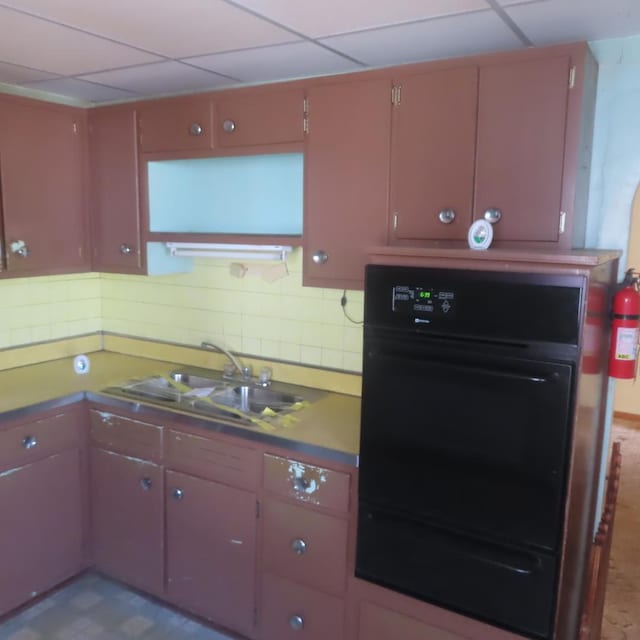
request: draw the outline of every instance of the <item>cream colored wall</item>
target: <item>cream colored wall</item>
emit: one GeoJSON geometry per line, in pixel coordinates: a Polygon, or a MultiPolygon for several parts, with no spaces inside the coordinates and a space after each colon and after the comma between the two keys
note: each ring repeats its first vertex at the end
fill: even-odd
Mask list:
{"type": "MultiPolygon", "coordinates": [[[[617,380],[615,384],[614,410],[618,412],[640,415],[640,394],[637,382],[622,380],[617,380]]],[[[629,235],[629,242],[627,252],[627,262],[628,268],[633,268],[640,271],[640,185],[639,185],[632,205],[631,224],[629,235]]]]}
{"type": "MultiPolygon", "coordinates": [[[[105,331],[195,346],[205,340],[217,341],[239,353],[349,371],[360,372],[362,355],[362,326],[353,324],[345,318],[340,304],[341,290],[302,287],[301,249],[296,249],[290,257],[288,263],[289,275],[272,283],[251,275],[252,267],[243,279],[230,276],[229,261],[197,259],[193,273],[156,277],[101,274],[103,327],[105,331]]],[[[363,293],[349,291],[347,310],[354,319],[363,320],[363,293]]]]}
{"type": "Polygon", "coordinates": [[[0,298],[2,302],[2,308],[0,312],[0,349],[101,331],[102,325],[100,286],[100,278],[97,273],[9,279],[0,281],[0,298]]]}

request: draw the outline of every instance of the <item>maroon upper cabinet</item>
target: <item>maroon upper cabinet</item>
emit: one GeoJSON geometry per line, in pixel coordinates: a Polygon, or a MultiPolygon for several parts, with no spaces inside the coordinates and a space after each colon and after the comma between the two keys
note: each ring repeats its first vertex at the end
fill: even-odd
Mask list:
{"type": "Polygon", "coordinates": [[[6,103],[1,106],[3,124],[0,128],[0,183],[5,244],[3,253],[6,268],[10,274],[30,275],[87,270],[89,266],[85,184],[86,164],[86,114],[84,110],[23,99],[2,98],[6,103]]]}
{"type": "Polygon", "coordinates": [[[97,568],[107,574],[135,587],[159,595],[163,594],[164,538],[164,480],[162,467],[147,461],[99,449],[91,449],[91,516],[94,560],[97,568]]]}
{"type": "Polygon", "coordinates": [[[568,55],[487,66],[481,69],[480,76],[474,205],[474,219],[480,219],[494,211],[500,211],[500,219],[494,226],[494,240],[558,242],[560,235],[565,138],[571,61],[568,55]]]}
{"type": "Polygon", "coordinates": [[[305,151],[305,205],[303,283],[308,286],[347,288],[362,288],[367,247],[387,244],[387,224],[391,112],[391,81],[383,78],[316,86],[308,90],[308,132],[305,151]]]}
{"type": "Polygon", "coordinates": [[[302,88],[294,89],[263,90],[254,89],[244,92],[223,92],[216,99],[216,109],[217,119],[215,143],[217,147],[230,148],[249,146],[276,145],[286,143],[302,143],[304,135],[303,129],[304,111],[304,93],[302,88]]]}
{"type": "Polygon", "coordinates": [[[172,471],[166,471],[166,547],[167,597],[177,605],[248,637],[255,637],[254,615],[256,603],[255,588],[256,524],[256,495],[251,492],[172,471]]]}
{"type": "Polygon", "coordinates": [[[211,99],[206,96],[190,96],[190,97],[170,99],[144,103],[138,109],[140,152],[199,152],[213,149],[213,105],[211,99]]]}
{"type": "Polygon", "coordinates": [[[131,107],[92,109],[89,113],[90,187],[90,206],[93,241],[92,264],[94,270],[111,272],[144,273],[144,254],[141,242],[139,204],[136,111],[131,107]]]}
{"type": "Polygon", "coordinates": [[[393,117],[390,237],[392,241],[421,239],[448,240],[465,238],[471,221],[476,129],[478,70],[476,66],[436,71],[404,78],[395,82],[393,117]]]}

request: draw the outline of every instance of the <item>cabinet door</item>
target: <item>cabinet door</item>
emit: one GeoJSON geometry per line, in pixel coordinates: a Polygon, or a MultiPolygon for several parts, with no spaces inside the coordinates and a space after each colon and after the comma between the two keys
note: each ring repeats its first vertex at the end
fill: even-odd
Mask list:
{"type": "Polygon", "coordinates": [[[93,270],[135,273],[141,273],[143,265],[140,236],[136,118],[135,110],[128,108],[116,110],[93,109],[89,112],[91,187],[90,199],[93,229],[93,270]]]}
{"type": "Polygon", "coordinates": [[[7,265],[9,271],[19,273],[40,273],[83,270],[88,267],[86,205],[84,186],[86,152],[85,133],[85,117],[81,110],[72,110],[54,106],[32,106],[21,103],[11,105],[8,114],[10,126],[4,127],[0,141],[0,171],[7,265]]]}
{"type": "Polygon", "coordinates": [[[391,82],[385,79],[313,87],[308,92],[309,132],[306,139],[305,172],[305,204],[303,281],[305,285],[344,288],[362,288],[367,248],[386,244],[388,199],[391,110],[391,82]]]}
{"type": "Polygon", "coordinates": [[[217,119],[217,130],[216,144],[222,147],[230,147],[299,142],[303,141],[304,95],[302,89],[284,91],[244,93],[225,99],[221,99],[216,103],[217,119]]]}
{"type": "Polygon", "coordinates": [[[164,497],[162,468],[152,463],[98,449],[91,449],[92,535],[94,558],[97,567],[106,574],[146,591],[161,594],[163,590],[163,560],[164,497]]]}
{"type": "Polygon", "coordinates": [[[494,225],[494,240],[539,241],[558,242],[559,233],[570,60],[568,56],[561,56],[484,67],[480,69],[474,219],[480,219],[488,209],[499,209],[502,215],[500,221],[494,225]]]}
{"type": "Polygon", "coordinates": [[[472,215],[472,206],[477,99],[477,67],[466,67],[438,71],[405,78],[395,84],[400,89],[400,99],[393,109],[390,221],[390,240],[430,239],[435,240],[465,239],[472,215]]]}
{"type": "Polygon", "coordinates": [[[140,138],[140,150],[144,152],[185,151],[194,151],[211,149],[213,145],[213,108],[210,98],[191,97],[164,101],[160,101],[141,107],[138,111],[140,138]]]}
{"type": "Polygon", "coordinates": [[[5,473],[0,478],[0,503],[2,507],[2,523],[0,531],[0,615],[16,607],[82,570],[84,566],[81,467],[80,450],[72,449],[5,473]]]}
{"type": "Polygon", "coordinates": [[[256,497],[253,493],[168,470],[166,475],[167,491],[166,523],[167,593],[170,600],[182,607],[251,638],[254,634],[256,518],[256,497]]]}

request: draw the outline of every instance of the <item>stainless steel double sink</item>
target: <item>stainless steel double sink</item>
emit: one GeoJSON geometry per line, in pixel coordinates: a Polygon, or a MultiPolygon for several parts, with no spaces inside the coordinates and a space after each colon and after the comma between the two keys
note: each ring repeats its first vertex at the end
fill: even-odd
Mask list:
{"type": "Polygon", "coordinates": [[[138,380],[131,380],[104,390],[108,393],[126,397],[130,399],[137,398],[145,401],[205,415],[250,420],[256,417],[271,417],[299,409],[303,403],[311,403],[326,394],[322,391],[273,381],[269,386],[260,386],[256,381],[225,377],[213,371],[193,368],[181,368],[170,372],[165,376],[158,375],[138,380]]]}

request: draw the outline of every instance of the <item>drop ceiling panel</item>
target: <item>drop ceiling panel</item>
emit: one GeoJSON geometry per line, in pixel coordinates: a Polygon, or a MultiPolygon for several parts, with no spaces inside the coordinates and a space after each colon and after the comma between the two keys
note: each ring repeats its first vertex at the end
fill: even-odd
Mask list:
{"type": "Polygon", "coordinates": [[[393,0],[324,0],[320,2],[281,0],[238,0],[237,3],[269,17],[310,37],[321,37],[372,28],[391,25],[428,18],[459,13],[472,10],[489,9],[487,0],[393,0]]]}
{"type": "Polygon", "coordinates": [[[379,66],[424,60],[461,56],[501,50],[521,48],[522,44],[515,34],[492,12],[477,12],[454,18],[449,17],[322,39],[322,43],[372,66],[379,66]]]}
{"type": "Polygon", "coordinates": [[[156,53],[171,57],[183,57],[292,41],[300,38],[285,30],[221,0],[109,0],[5,0],[5,4],[69,25],[156,53]]]}
{"type": "Polygon", "coordinates": [[[119,67],[150,62],[159,58],[147,53],[75,30],[0,7],[0,25],[2,25],[2,35],[0,39],[0,60],[62,75],[67,75],[90,72],[108,67],[119,67]]]}
{"type": "Polygon", "coordinates": [[[0,62],[0,82],[10,84],[22,84],[27,82],[48,79],[56,77],[52,74],[29,68],[0,62]]]}
{"type": "Polygon", "coordinates": [[[576,0],[548,0],[547,2],[521,5],[505,8],[508,14],[536,46],[579,40],[591,40],[632,35],[640,33],[640,0],[580,0],[579,8],[576,8],[576,0]]]}
{"type": "Polygon", "coordinates": [[[143,95],[158,95],[164,93],[174,93],[212,89],[222,85],[227,86],[234,84],[234,81],[202,69],[195,68],[176,61],[167,61],[159,63],[99,73],[84,75],[82,79],[137,93],[143,95]]]}
{"type": "Polygon", "coordinates": [[[343,72],[353,70],[362,70],[362,66],[311,42],[301,42],[291,44],[219,54],[198,58],[189,59],[190,63],[227,75],[232,75],[242,82],[256,82],[343,72]]]}
{"type": "Polygon", "coordinates": [[[140,97],[131,92],[92,83],[72,78],[58,78],[37,82],[31,82],[27,84],[28,87],[53,94],[70,97],[84,102],[93,103],[132,99],[140,97]]]}

